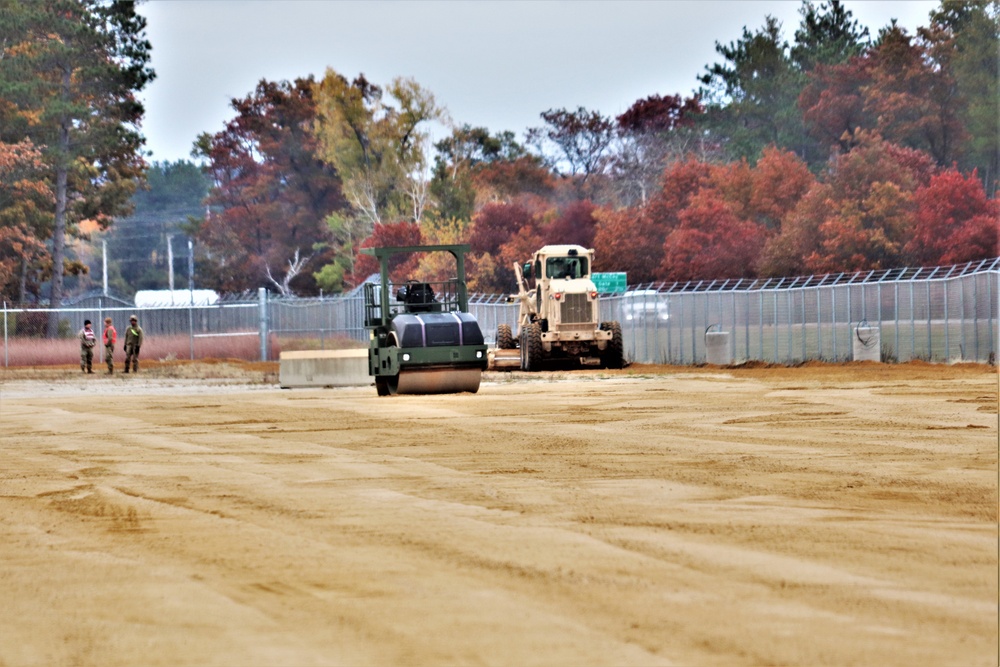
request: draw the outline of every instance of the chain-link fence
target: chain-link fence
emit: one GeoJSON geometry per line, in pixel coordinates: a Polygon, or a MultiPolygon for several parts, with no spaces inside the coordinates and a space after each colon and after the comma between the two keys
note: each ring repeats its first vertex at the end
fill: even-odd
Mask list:
{"type": "Polygon", "coordinates": [[[879,357],[885,361],[925,360],[939,362],[967,361],[994,362],[997,348],[1000,258],[957,266],[763,280],[712,281],[638,286],[625,294],[605,300],[605,317],[618,317],[622,322],[627,356],[634,361],[695,365],[706,361],[706,335],[710,332],[728,332],[732,360],[790,364],[812,360],[851,361],[859,330],[878,330],[880,342],[879,357]]]}
{"type": "MultiPolygon", "coordinates": [[[[753,361],[789,364],[811,360],[850,361],[857,332],[878,329],[881,360],[902,362],[910,360],[995,362],[998,339],[998,301],[1000,297],[1000,258],[957,266],[762,280],[739,280],[639,285],[622,294],[602,296],[601,319],[621,322],[627,360],[645,363],[695,364],[706,363],[708,333],[728,333],[730,359],[734,362],[753,361]]],[[[257,300],[222,301],[210,306],[176,306],[136,309],[124,301],[104,296],[90,297],[57,310],[63,341],[42,339],[51,310],[3,306],[4,366],[68,363],[73,353],[72,338],[89,318],[100,332],[103,318],[109,316],[123,329],[130,313],[138,314],[146,337],[144,357],[164,359],[238,358],[250,360],[277,358],[281,349],[327,349],[367,345],[362,290],[327,298],[275,298],[260,290],[257,300]]],[[[493,342],[499,323],[510,324],[516,331],[517,307],[503,295],[472,294],[469,298],[469,310],[477,319],[488,341],[493,342]]]]}

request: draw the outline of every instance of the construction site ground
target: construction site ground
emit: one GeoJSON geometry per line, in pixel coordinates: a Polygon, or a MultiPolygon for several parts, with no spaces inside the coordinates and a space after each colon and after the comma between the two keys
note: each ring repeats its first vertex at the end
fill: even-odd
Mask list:
{"type": "Polygon", "coordinates": [[[150,363],[137,375],[84,375],[72,368],[0,370],[0,665],[244,665],[719,665],[997,665],[998,653],[998,375],[986,365],[864,364],[726,368],[631,367],[621,371],[486,374],[478,394],[376,397],[374,388],[283,390],[276,387],[276,364],[150,363]]]}

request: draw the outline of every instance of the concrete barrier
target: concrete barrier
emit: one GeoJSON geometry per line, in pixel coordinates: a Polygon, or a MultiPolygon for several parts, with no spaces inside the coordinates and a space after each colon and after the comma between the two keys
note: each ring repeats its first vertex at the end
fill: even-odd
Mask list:
{"type": "Polygon", "coordinates": [[[330,351],[305,351],[281,352],[279,366],[279,384],[281,388],[368,386],[374,382],[368,371],[368,349],[350,349],[330,351]]]}
{"type": "Polygon", "coordinates": [[[706,363],[713,365],[725,366],[732,364],[732,356],[729,332],[709,332],[705,334],[706,359],[706,363]]]}
{"type": "Polygon", "coordinates": [[[853,344],[852,349],[854,361],[868,361],[881,362],[880,328],[876,327],[857,327],[852,330],[854,334],[852,338],[853,344]]]}

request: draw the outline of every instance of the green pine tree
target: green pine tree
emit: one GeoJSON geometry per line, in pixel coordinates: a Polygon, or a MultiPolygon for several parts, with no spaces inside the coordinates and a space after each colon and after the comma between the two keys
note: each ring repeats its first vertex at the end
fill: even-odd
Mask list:
{"type": "MultiPolygon", "coordinates": [[[[145,37],[146,20],[135,11],[135,2],[96,0],[48,0],[44,2],[0,0],[0,95],[0,141],[13,143],[27,138],[42,149],[55,197],[51,231],[51,306],[57,308],[62,301],[66,237],[81,220],[93,220],[105,228],[115,216],[127,212],[131,196],[146,167],[141,152],[144,141],[138,127],[145,109],[136,96],[155,75],[149,64],[151,46],[145,37]]],[[[58,336],[58,317],[49,318],[47,336],[58,336]]]]}

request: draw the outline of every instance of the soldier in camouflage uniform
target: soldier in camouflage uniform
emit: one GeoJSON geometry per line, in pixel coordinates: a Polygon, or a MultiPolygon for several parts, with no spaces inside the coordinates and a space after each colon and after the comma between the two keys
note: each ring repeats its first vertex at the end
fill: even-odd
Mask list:
{"type": "Polygon", "coordinates": [[[143,342],[144,336],[142,328],[137,324],[137,316],[133,315],[130,318],[130,322],[125,332],[124,345],[126,356],[124,373],[130,373],[130,363],[132,372],[138,372],[138,361],[140,349],[143,342]]]}
{"type": "Polygon", "coordinates": [[[83,329],[79,332],[78,337],[80,342],[81,354],[81,371],[88,373],[93,373],[92,368],[92,364],[94,353],[93,351],[97,341],[97,337],[91,326],[91,320],[85,320],[83,329]]]}

